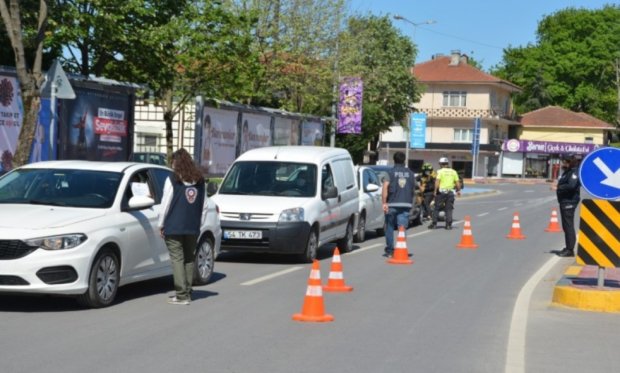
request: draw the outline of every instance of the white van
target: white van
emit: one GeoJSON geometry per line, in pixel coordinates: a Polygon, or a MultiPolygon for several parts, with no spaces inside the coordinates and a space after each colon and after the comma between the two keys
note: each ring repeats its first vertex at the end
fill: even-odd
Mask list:
{"type": "Polygon", "coordinates": [[[345,252],[352,250],[354,231],[356,227],[359,199],[352,159],[347,150],[338,148],[306,146],[258,147],[240,155],[229,169],[217,193],[212,197],[220,209],[222,233],[221,250],[299,254],[304,261],[309,262],[316,258],[317,248],[328,242],[336,241],[340,251],[345,252]]]}

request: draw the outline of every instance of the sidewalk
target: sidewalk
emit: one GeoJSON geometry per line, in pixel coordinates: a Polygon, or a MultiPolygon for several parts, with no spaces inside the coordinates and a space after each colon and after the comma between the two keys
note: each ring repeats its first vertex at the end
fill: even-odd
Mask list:
{"type": "Polygon", "coordinates": [[[472,187],[471,184],[466,184],[464,188],[461,191],[461,192],[462,197],[468,197],[478,195],[493,194],[498,192],[494,189],[488,188],[472,187]]]}
{"type": "Polygon", "coordinates": [[[465,185],[478,184],[498,184],[502,183],[509,184],[524,184],[528,185],[535,184],[547,184],[552,182],[552,180],[545,179],[539,178],[508,178],[486,177],[475,177],[477,178],[464,179],[465,185]]]}

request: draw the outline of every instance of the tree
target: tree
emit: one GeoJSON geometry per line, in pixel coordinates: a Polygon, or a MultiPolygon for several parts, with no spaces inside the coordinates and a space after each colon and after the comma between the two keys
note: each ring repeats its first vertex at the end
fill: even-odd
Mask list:
{"type": "MultiPolygon", "coordinates": [[[[43,46],[47,24],[48,12],[46,0],[40,0],[37,14],[36,33],[32,33],[25,29],[22,20],[20,1],[16,0],[10,0],[8,7],[6,0],[0,0],[0,13],[12,48],[14,53],[15,63],[25,113],[13,161],[16,166],[24,164],[28,161],[35,132],[35,126],[40,106],[40,88],[43,81],[42,69],[43,51],[43,46]],[[31,46],[32,55],[26,55],[26,46],[31,46]]],[[[30,6],[32,3],[27,2],[30,6]]]]}
{"type": "Polygon", "coordinates": [[[420,93],[411,70],[415,60],[416,50],[410,39],[400,34],[387,17],[368,16],[349,18],[347,27],[340,37],[339,64],[339,74],[343,77],[354,76],[361,77],[363,81],[363,100],[362,133],[358,135],[337,135],[337,145],[348,149],[357,161],[361,160],[362,155],[369,142],[374,150],[380,133],[388,130],[396,122],[404,122],[412,108],[412,104],[419,100],[420,93]]]}
{"type": "Polygon", "coordinates": [[[505,49],[503,61],[492,73],[523,87],[523,92],[515,97],[515,103],[519,112],[526,112],[548,105],[557,105],[579,112],[586,112],[607,122],[615,122],[617,117],[618,99],[618,84],[616,80],[614,63],[620,56],[620,6],[609,5],[597,10],[568,8],[546,17],[539,23],[537,33],[537,43],[521,47],[505,49]]]}

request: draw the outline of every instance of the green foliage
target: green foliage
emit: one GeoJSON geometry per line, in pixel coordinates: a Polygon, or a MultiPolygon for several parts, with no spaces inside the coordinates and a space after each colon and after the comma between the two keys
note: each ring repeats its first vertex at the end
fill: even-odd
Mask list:
{"type": "Polygon", "coordinates": [[[341,34],[339,57],[339,73],[341,77],[354,76],[361,77],[364,83],[362,131],[361,135],[337,135],[337,145],[348,149],[359,163],[369,141],[374,148],[381,132],[388,130],[393,123],[405,121],[410,110],[412,102],[418,101],[420,94],[411,70],[415,60],[416,51],[414,45],[394,27],[388,17],[366,16],[368,17],[353,17],[348,20],[347,29],[341,34]]]}
{"type": "Polygon", "coordinates": [[[620,57],[620,7],[608,5],[598,10],[567,8],[545,18],[539,23],[537,34],[538,42],[533,45],[504,49],[504,62],[492,73],[524,88],[522,93],[515,97],[515,103],[518,111],[523,113],[549,105],[557,105],[579,112],[583,111],[609,123],[616,123],[618,104],[616,74],[614,65],[620,57]]]}

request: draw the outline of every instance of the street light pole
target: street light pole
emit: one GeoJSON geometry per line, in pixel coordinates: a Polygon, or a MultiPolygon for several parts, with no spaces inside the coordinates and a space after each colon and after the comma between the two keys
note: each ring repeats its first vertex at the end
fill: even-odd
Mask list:
{"type": "MultiPolygon", "coordinates": [[[[428,20],[421,22],[416,23],[400,15],[397,14],[392,17],[396,20],[403,21],[412,25],[413,27],[413,33],[412,42],[415,46],[415,36],[417,27],[421,25],[429,25],[437,22],[433,20],[428,20]]],[[[405,155],[406,155],[405,164],[408,169],[409,165],[409,152],[410,144],[411,116],[410,112],[407,118],[406,144],[406,148],[405,155]]],[[[415,65],[415,58],[414,60],[414,67],[415,65]]]]}

